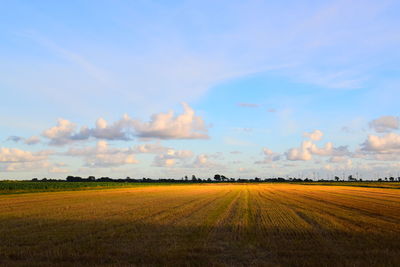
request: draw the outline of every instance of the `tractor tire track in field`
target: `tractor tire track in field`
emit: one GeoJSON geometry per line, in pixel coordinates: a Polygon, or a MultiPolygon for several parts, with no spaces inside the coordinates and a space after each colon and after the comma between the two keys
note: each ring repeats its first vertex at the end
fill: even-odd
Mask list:
{"type": "MultiPolygon", "coordinates": [[[[129,210],[125,210],[123,214],[117,213],[110,215],[101,215],[101,225],[96,224],[92,229],[88,229],[88,231],[83,234],[82,233],[77,237],[73,235],[68,235],[65,240],[60,240],[60,242],[51,242],[52,246],[60,246],[66,243],[81,242],[86,239],[89,239],[94,236],[101,234],[105,234],[109,232],[114,232],[120,227],[133,226],[138,224],[141,220],[168,212],[182,206],[189,205],[196,201],[204,201],[204,199],[193,199],[188,202],[184,202],[174,206],[170,207],[166,207],[166,210],[157,211],[153,213],[137,217],[133,220],[127,222],[126,220],[113,220],[113,217],[117,217],[126,214],[142,209],[143,207],[138,207],[129,210]]],[[[51,229],[55,228],[60,230],[64,228],[64,232],[72,229],[72,234],[74,233],[74,229],[83,223],[85,226],[87,223],[91,223],[92,219],[88,221],[80,221],[80,218],[74,219],[69,218],[69,219],[60,221],[58,220],[49,220],[44,223],[40,223],[40,228],[47,232],[51,229]]],[[[22,221],[21,223],[21,227],[25,226],[24,228],[38,227],[38,225],[34,223],[27,226],[22,221]]],[[[145,203],[148,205],[157,204],[161,200],[156,199],[145,203]]],[[[41,232],[35,231],[31,232],[41,237],[41,232]]],[[[93,222],[99,222],[97,218],[93,222]]],[[[53,234],[50,232],[50,239],[53,234]]],[[[21,219],[16,220],[21,221],[21,219]]]]}
{"type": "MultiPolygon", "coordinates": [[[[54,226],[56,226],[61,223],[67,226],[71,226],[70,222],[74,224],[79,224],[81,214],[77,214],[73,217],[70,216],[62,222],[58,220],[47,220],[43,222],[40,222],[40,227],[44,229],[50,229],[54,226]]],[[[128,215],[136,211],[142,210],[144,206],[137,206],[137,207],[117,212],[105,214],[98,214],[101,216],[101,220],[105,222],[108,220],[112,220],[113,217],[124,215],[128,215]]],[[[27,225],[23,218],[9,218],[14,221],[12,226],[18,230],[20,227],[24,227],[24,230],[29,230],[29,228],[34,228],[38,226],[37,224],[33,224],[27,225]]],[[[159,204],[160,199],[154,198],[149,198],[144,204],[149,206],[153,206],[155,204],[159,204]]],[[[178,205],[171,208],[173,209],[179,206],[187,204],[188,203],[182,203],[178,205]]],[[[106,229],[108,227],[106,224],[102,227],[106,229]]],[[[139,216],[138,220],[144,219],[146,217],[140,218],[139,216]]],[[[92,220],[96,221],[96,218],[89,218],[92,220]]],[[[8,231],[13,231],[13,229],[8,229],[8,231]]],[[[160,211],[160,213],[162,212],[164,211],[160,211]]],[[[98,230],[101,231],[103,230],[98,230]]]]}
{"type": "MultiPolygon", "coordinates": [[[[258,195],[265,200],[274,201],[275,205],[279,206],[279,209],[290,211],[287,215],[293,218],[295,216],[310,226],[301,232],[296,230],[291,230],[293,237],[285,235],[281,238],[288,240],[303,239],[302,245],[308,249],[303,248],[302,250],[304,254],[310,253],[309,248],[318,247],[321,257],[336,259],[336,264],[341,263],[341,256],[346,254],[346,251],[336,242],[343,236],[338,236],[339,233],[325,227],[306,213],[310,211],[305,210],[301,207],[283,202],[282,199],[288,199],[283,196],[278,198],[276,193],[274,198],[269,198],[262,194],[263,192],[258,195]]],[[[293,228],[294,229],[298,226],[304,229],[300,224],[296,224],[296,221],[288,220],[294,223],[293,228]]],[[[280,232],[277,236],[281,236],[280,232]]]]}
{"type": "MultiPolygon", "coordinates": [[[[240,184],[235,185],[219,184],[208,186],[164,187],[135,191],[117,190],[104,194],[83,193],[76,198],[58,193],[60,197],[53,197],[35,210],[35,203],[26,203],[19,207],[23,210],[20,214],[16,208],[10,212],[4,205],[0,207],[0,213],[5,210],[4,220],[0,222],[2,238],[0,245],[0,265],[13,265],[78,266],[84,265],[131,266],[323,266],[398,266],[400,257],[399,241],[400,227],[392,222],[396,216],[395,209],[392,213],[389,207],[397,207],[398,203],[391,204],[387,199],[388,208],[379,210],[384,200],[375,199],[371,194],[370,202],[360,202],[360,192],[347,191],[342,187],[337,189],[333,188],[277,184],[240,184]],[[59,205],[68,202],[70,209],[60,209],[59,205]],[[21,224],[15,228],[13,223],[21,224]]],[[[35,194],[45,202],[46,197],[35,194]]]]}
{"type": "MultiPolygon", "coordinates": [[[[323,203],[329,206],[332,202],[320,202],[319,199],[311,199],[312,203],[310,206],[310,199],[304,197],[304,194],[293,193],[289,199],[285,193],[279,192],[285,200],[281,202],[289,207],[296,208],[305,212],[312,212],[320,218],[320,220],[325,221],[329,225],[325,226],[330,229],[332,226],[330,221],[333,220],[341,224],[346,230],[350,235],[353,231],[360,232],[358,233],[369,231],[375,233],[379,230],[380,232],[385,233],[392,232],[393,234],[398,233],[399,227],[389,222],[389,227],[386,221],[382,220],[378,221],[381,223],[385,223],[385,225],[377,224],[372,224],[369,222],[363,220],[358,216],[350,216],[354,212],[348,213],[347,211],[346,216],[341,215],[346,209],[332,205],[337,208],[335,211],[332,207],[328,208],[320,205],[323,203]]],[[[331,232],[332,239],[337,239],[335,232],[331,232]]],[[[373,219],[377,219],[374,216],[373,219]]],[[[367,217],[371,218],[370,216],[367,217]]]]}
{"type": "Polygon", "coordinates": [[[246,207],[247,203],[246,191],[242,190],[237,192],[235,197],[230,199],[222,208],[219,213],[218,216],[213,224],[203,242],[207,252],[210,255],[212,264],[223,265],[223,262],[239,265],[247,263],[250,261],[249,254],[246,253],[245,249],[246,231],[248,226],[247,223],[246,207]]]}
{"type": "Polygon", "coordinates": [[[384,215],[380,213],[368,211],[368,210],[362,208],[352,207],[348,205],[344,204],[337,203],[308,195],[303,194],[303,198],[309,199],[317,202],[335,206],[346,210],[362,214],[376,219],[385,221],[391,223],[398,224],[399,221],[398,218],[395,218],[388,215],[384,215]]]}
{"type": "MultiPolygon", "coordinates": [[[[113,232],[117,232],[120,234],[126,234],[130,232],[138,231],[142,227],[146,227],[146,224],[151,224],[152,222],[147,220],[157,218],[159,221],[168,217],[172,218],[175,222],[181,218],[175,215],[180,212],[176,210],[185,208],[190,211],[193,204],[200,204],[208,200],[206,199],[196,198],[184,203],[170,207],[166,207],[165,209],[148,214],[143,215],[139,217],[125,221],[123,220],[118,223],[113,222],[111,230],[107,224],[101,229],[91,232],[85,235],[82,235],[77,239],[70,240],[69,242],[82,242],[85,238],[101,234],[101,236],[107,236],[113,232]],[[128,230],[122,231],[127,228],[128,226],[128,230]]],[[[212,199],[207,202],[211,203],[216,200],[225,196],[223,195],[212,199]]],[[[132,210],[133,211],[141,209],[140,207],[132,210]]],[[[165,220],[164,224],[168,224],[169,222],[165,220]]],[[[62,245],[65,243],[55,244],[56,245],[62,245]]],[[[119,216],[121,214],[115,214],[115,216],[119,216]]],[[[173,223],[173,221],[170,222],[173,223]]]]}
{"type": "MultiPolygon", "coordinates": [[[[356,206],[361,206],[365,211],[372,210],[377,210],[381,212],[381,213],[389,211],[396,209],[398,210],[397,215],[400,214],[400,206],[398,202],[392,197],[385,199],[379,198],[374,194],[367,194],[359,190],[356,195],[356,190],[352,190],[353,194],[344,190],[337,191],[339,192],[324,191],[325,195],[324,199],[334,203],[339,201],[339,202],[344,200],[351,201],[351,207],[356,206]],[[365,206],[364,203],[369,203],[372,205],[365,206]]],[[[305,194],[308,196],[315,197],[315,194],[311,192],[305,194]]],[[[305,192],[299,192],[297,189],[296,191],[303,194],[305,192]]],[[[386,214],[387,217],[390,214],[386,214]]]]}

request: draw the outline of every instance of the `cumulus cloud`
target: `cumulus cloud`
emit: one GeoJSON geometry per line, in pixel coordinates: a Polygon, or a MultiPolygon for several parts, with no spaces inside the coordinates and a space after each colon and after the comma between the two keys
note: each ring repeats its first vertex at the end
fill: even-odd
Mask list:
{"type": "Polygon", "coordinates": [[[32,136],[24,140],[24,143],[28,145],[32,145],[40,143],[40,138],[37,136],[32,136]]]}
{"type": "Polygon", "coordinates": [[[197,156],[194,162],[194,165],[198,167],[203,167],[209,164],[209,160],[207,155],[203,154],[201,154],[197,156]]]}
{"type": "Polygon", "coordinates": [[[168,150],[170,148],[165,147],[158,143],[154,143],[156,144],[144,144],[138,145],[132,148],[131,149],[132,152],[137,153],[150,153],[148,154],[162,153],[168,150]]]}
{"type": "Polygon", "coordinates": [[[319,130],[314,130],[313,132],[309,132],[308,134],[308,132],[304,133],[304,137],[306,137],[310,139],[310,140],[317,141],[321,140],[323,136],[323,132],[319,130]]]}
{"type": "Polygon", "coordinates": [[[19,149],[15,148],[6,148],[2,147],[4,148],[0,148],[0,163],[4,163],[23,162],[27,162],[38,161],[46,159],[51,152],[49,151],[32,152],[19,149]]]}
{"type": "Polygon", "coordinates": [[[347,158],[338,158],[334,159],[334,157],[329,160],[329,162],[333,164],[325,164],[323,167],[323,169],[330,171],[334,171],[345,170],[351,169],[353,166],[353,162],[351,159],[347,158]]]}
{"type": "Polygon", "coordinates": [[[263,153],[267,156],[274,154],[273,153],[273,151],[267,148],[263,148],[263,153]]]}
{"type": "Polygon", "coordinates": [[[223,167],[221,165],[210,160],[210,159],[212,156],[205,154],[201,154],[197,155],[193,163],[186,167],[195,168],[219,168],[223,167]]]}
{"type": "Polygon", "coordinates": [[[85,160],[85,166],[90,167],[108,167],[119,166],[129,164],[137,164],[138,162],[135,157],[134,153],[131,149],[123,148],[110,148],[107,142],[103,140],[98,141],[95,147],[77,148],[72,148],[67,151],[64,155],[75,156],[83,156],[85,160]]]}
{"type": "Polygon", "coordinates": [[[376,132],[381,133],[399,129],[400,123],[399,117],[391,116],[383,116],[381,117],[371,121],[369,124],[369,127],[375,130],[376,132]]]}
{"type": "Polygon", "coordinates": [[[24,138],[19,136],[10,136],[5,140],[8,141],[12,141],[17,143],[18,142],[22,141],[26,144],[28,145],[32,145],[36,144],[40,142],[40,138],[37,136],[32,136],[28,138],[24,138]]]}
{"type": "Polygon", "coordinates": [[[53,145],[62,145],[70,142],[74,132],[76,128],[75,124],[65,119],[61,118],[57,120],[57,125],[46,130],[42,133],[42,135],[50,140],[50,144],[53,145]]]}
{"type": "Polygon", "coordinates": [[[69,171],[68,169],[55,166],[54,166],[48,169],[49,174],[50,173],[68,173],[69,171]]]}
{"type": "Polygon", "coordinates": [[[156,156],[153,163],[154,166],[163,167],[170,167],[175,165],[179,162],[186,159],[190,158],[194,155],[191,151],[187,150],[179,150],[169,149],[164,153],[156,156]]]}
{"type": "Polygon", "coordinates": [[[125,114],[122,119],[110,125],[108,123],[105,119],[99,118],[96,123],[96,127],[92,129],[88,130],[89,134],[94,137],[99,139],[112,140],[122,140],[126,141],[132,139],[131,135],[133,135],[129,132],[130,124],[132,119],[127,115],[125,114]]]}
{"type": "Polygon", "coordinates": [[[208,129],[202,117],[196,115],[194,110],[187,104],[183,103],[183,113],[176,116],[172,110],[166,113],[159,113],[152,116],[150,122],[143,122],[140,120],[131,118],[126,114],[119,120],[110,124],[103,118],[98,119],[94,128],[90,128],[86,126],[82,126],[79,131],[76,131],[76,124],[62,118],[58,119],[57,125],[44,131],[42,135],[50,140],[50,145],[62,145],[79,140],[86,140],[91,137],[104,140],[121,140],[126,141],[130,140],[134,137],[162,139],[204,139],[209,138],[208,133],[208,129]]]}
{"type": "Polygon", "coordinates": [[[361,150],[365,152],[377,153],[382,154],[387,154],[400,153],[400,135],[395,133],[388,133],[387,135],[381,136],[369,135],[367,139],[364,143],[361,144],[361,150]]]}
{"type": "Polygon", "coordinates": [[[307,148],[302,145],[300,148],[293,148],[289,150],[286,154],[287,159],[290,160],[294,161],[298,160],[303,161],[308,161],[312,159],[312,155],[308,148],[307,148]]]}
{"type": "Polygon", "coordinates": [[[139,163],[136,159],[135,154],[141,154],[145,153],[150,154],[161,154],[156,157],[154,165],[161,166],[171,166],[175,164],[176,160],[192,156],[192,151],[182,150],[175,150],[165,147],[158,143],[152,144],[141,144],[133,147],[117,148],[111,148],[105,139],[97,142],[96,146],[80,148],[71,148],[63,155],[74,156],[80,156],[84,158],[86,167],[114,167],[122,165],[139,163]]]}
{"type": "Polygon", "coordinates": [[[18,171],[22,172],[40,169],[48,169],[54,165],[47,161],[48,157],[53,152],[49,151],[32,152],[19,149],[15,148],[6,148],[2,147],[4,148],[0,148],[0,171],[5,172],[11,172],[18,171]]]}
{"type": "Polygon", "coordinates": [[[86,140],[92,137],[99,139],[110,140],[131,140],[130,133],[124,130],[129,129],[130,119],[127,115],[124,115],[122,119],[110,125],[109,126],[105,119],[101,118],[98,119],[94,128],[89,128],[86,126],[82,126],[79,131],[76,131],[76,124],[62,118],[58,119],[57,125],[48,129],[44,131],[42,135],[50,140],[50,145],[64,145],[73,141],[82,140],[86,140]]]}
{"type": "Polygon", "coordinates": [[[7,164],[0,164],[0,171],[5,172],[27,172],[35,170],[42,169],[42,170],[47,168],[51,165],[49,162],[45,161],[40,161],[36,162],[15,162],[7,164]]]}
{"type": "Polygon", "coordinates": [[[346,146],[342,146],[335,148],[331,142],[326,143],[322,149],[315,144],[310,141],[302,141],[300,148],[291,148],[286,152],[286,156],[288,160],[297,161],[308,161],[312,159],[313,155],[324,156],[331,156],[335,155],[338,156],[348,154],[348,150],[346,146]]]}
{"type": "Polygon", "coordinates": [[[256,161],[253,163],[258,164],[267,164],[275,161],[279,161],[281,157],[279,153],[276,153],[271,150],[270,149],[265,147],[262,151],[264,155],[264,159],[259,161],[256,161]]]}
{"type": "Polygon", "coordinates": [[[182,114],[175,116],[173,110],[166,113],[160,113],[152,116],[150,122],[142,122],[139,120],[131,120],[135,131],[135,135],[146,138],[171,139],[206,139],[210,137],[207,135],[208,129],[204,121],[200,116],[196,116],[194,111],[187,103],[182,103],[184,111],[182,114]]]}

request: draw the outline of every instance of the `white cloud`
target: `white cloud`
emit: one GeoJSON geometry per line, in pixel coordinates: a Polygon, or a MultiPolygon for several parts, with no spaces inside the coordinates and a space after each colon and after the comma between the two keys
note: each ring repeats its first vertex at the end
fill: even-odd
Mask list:
{"type": "Polygon", "coordinates": [[[34,170],[45,170],[50,171],[50,169],[59,166],[52,163],[48,162],[48,158],[53,152],[44,150],[37,152],[32,152],[19,149],[15,148],[0,148],[0,172],[28,172],[34,170]]]}
{"type": "Polygon", "coordinates": [[[263,151],[264,155],[268,156],[273,154],[273,151],[265,147],[264,149],[263,147],[263,151]]]}
{"type": "Polygon", "coordinates": [[[57,164],[52,164],[52,165],[48,170],[49,173],[68,173],[70,170],[64,167],[66,165],[63,163],[55,163],[57,164]]]}
{"type": "Polygon", "coordinates": [[[375,153],[386,154],[400,153],[400,135],[395,133],[388,133],[387,135],[381,136],[369,135],[366,141],[361,145],[361,149],[362,151],[375,153]]]}
{"type": "Polygon", "coordinates": [[[288,160],[296,161],[295,160],[307,161],[312,159],[312,155],[309,150],[302,147],[300,148],[293,148],[288,151],[286,155],[288,160]]]}
{"type": "Polygon", "coordinates": [[[210,161],[210,156],[206,154],[199,154],[195,159],[193,163],[186,167],[195,168],[217,168],[222,166],[212,161],[210,161]]]}
{"type": "MultiPolygon", "coordinates": [[[[144,138],[165,139],[204,139],[209,138],[208,133],[208,129],[202,117],[196,115],[194,110],[187,103],[182,103],[184,112],[176,116],[173,111],[165,113],[159,113],[152,116],[150,122],[143,122],[140,120],[131,118],[126,114],[119,120],[110,125],[105,119],[101,118],[97,120],[95,128],[90,128],[83,126],[77,133],[75,124],[65,119],[58,119],[57,125],[48,129],[43,132],[43,136],[50,140],[50,145],[64,145],[73,141],[82,140],[86,140],[92,137],[97,139],[110,140],[121,140],[126,141],[131,140],[133,136],[144,138]]],[[[17,139],[14,137],[9,137],[10,140],[17,139]]]]}
{"type": "Polygon", "coordinates": [[[131,133],[129,132],[130,128],[130,122],[131,120],[128,115],[125,114],[122,119],[116,122],[111,125],[108,125],[107,121],[103,118],[99,118],[96,123],[96,127],[93,129],[89,130],[91,136],[92,136],[98,139],[113,140],[125,140],[123,141],[131,140],[131,133]]]}
{"type": "Polygon", "coordinates": [[[324,169],[330,171],[337,171],[342,170],[340,171],[351,169],[353,166],[353,162],[351,159],[341,158],[335,158],[337,159],[333,159],[333,161],[329,160],[330,163],[333,163],[331,164],[327,164],[323,166],[324,169]]]}
{"type": "Polygon", "coordinates": [[[369,127],[373,129],[377,132],[379,133],[388,132],[392,130],[396,130],[399,129],[400,123],[399,117],[391,116],[383,116],[373,120],[369,123],[369,127]]]}
{"type": "Polygon", "coordinates": [[[275,161],[279,161],[281,157],[279,153],[276,153],[269,149],[265,147],[266,148],[263,148],[264,159],[260,161],[255,161],[254,164],[267,164],[271,163],[275,161]]]}
{"type": "Polygon", "coordinates": [[[64,155],[75,156],[83,156],[85,160],[85,165],[88,167],[107,167],[124,165],[129,164],[136,164],[138,163],[132,150],[125,148],[110,148],[107,142],[103,140],[98,141],[95,147],[88,147],[80,149],[72,148],[67,151],[64,155]]]}
{"type": "Polygon", "coordinates": [[[65,119],[61,118],[57,120],[57,125],[48,129],[44,131],[42,135],[50,140],[50,144],[53,145],[63,145],[70,142],[73,134],[76,128],[75,124],[65,119]]]}
{"type": "Polygon", "coordinates": [[[5,140],[8,141],[18,142],[22,141],[26,144],[28,145],[32,145],[40,143],[40,138],[37,136],[32,136],[28,138],[24,138],[19,136],[10,136],[5,140]]]}
{"type": "Polygon", "coordinates": [[[192,157],[194,153],[188,150],[180,150],[168,149],[165,153],[158,155],[154,158],[154,163],[153,161],[154,166],[163,167],[170,167],[174,166],[178,163],[192,157]]]}
{"type": "Polygon", "coordinates": [[[304,136],[314,141],[318,141],[322,139],[323,135],[323,132],[319,130],[314,130],[313,132],[307,133],[309,132],[304,133],[304,136]]]}
{"type": "Polygon", "coordinates": [[[165,147],[158,143],[154,143],[156,144],[144,144],[138,145],[132,148],[131,147],[132,152],[137,153],[148,153],[152,154],[157,153],[162,153],[168,150],[170,148],[165,147]]]}
{"type": "Polygon", "coordinates": [[[37,161],[33,162],[15,162],[7,164],[0,164],[0,171],[5,172],[29,172],[35,170],[42,170],[47,169],[52,165],[47,161],[37,161]]]}
{"type": "Polygon", "coordinates": [[[132,123],[135,130],[135,135],[146,138],[173,139],[204,139],[209,138],[207,126],[201,117],[195,115],[195,111],[186,103],[182,103],[184,111],[182,114],[175,116],[173,110],[166,113],[160,113],[153,115],[150,122],[142,122],[138,120],[133,120],[132,123]]]}
{"type": "Polygon", "coordinates": [[[37,144],[40,142],[40,138],[37,136],[32,136],[24,140],[24,143],[28,145],[32,145],[37,144]]]}
{"type": "Polygon", "coordinates": [[[4,163],[23,162],[27,162],[38,161],[46,159],[51,152],[49,151],[32,152],[19,149],[15,148],[0,148],[0,163],[4,163]]]}
{"type": "Polygon", "coordinates": [[[194,162],[194,165],[198,167],[203,167],[208,165],[209,164],[209,160],[207,155],[203,154],[201,154],[197,156],[194,162]]]}
{"type": "Polygon", "coordinates": [[[300,148],[292,148],[287,151],[286,154],[287,159],[295,161],[299,160],[302,161],[308,161],[312,159],[313,155],[324,156],[330,156],[337,155],[335,156],[345,155],[349,153],[347,147],[343,146],[337,147],[335,148],[331,142],[326,143],[322,149],[315,144],[310,141],[302,141],[300,148]]]}

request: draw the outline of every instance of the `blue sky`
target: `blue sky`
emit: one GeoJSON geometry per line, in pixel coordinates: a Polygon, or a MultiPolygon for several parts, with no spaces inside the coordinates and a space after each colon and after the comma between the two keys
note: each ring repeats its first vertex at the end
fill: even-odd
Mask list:
{"type": "Polygon", "coordinates": [[[16,179],[38,177],[63,178],[67,175],[127,177],[180,177],[193,174],[202,177],[211,177],[216,173],[245,178],[296,175],[312,177],[317,172],[321,178],[359,173],[363,177],[398,175],[400,150],[399,118],[400,84],[400,4],[396,1],[183,1],[1,1],[0,15],[0,179],[16,179]]]}

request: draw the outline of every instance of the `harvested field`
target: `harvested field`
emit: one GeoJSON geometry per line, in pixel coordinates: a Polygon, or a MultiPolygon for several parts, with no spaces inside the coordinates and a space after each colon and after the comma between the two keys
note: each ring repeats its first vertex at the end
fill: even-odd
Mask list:
{"type": "Polygon", "coordinates": [[[32,193],[0,196],[0,265],[130,265],[235,265],[308,266],[312,265],[347,266],[400,266],[400,193],[398,189],[282,184],[205,184],[193,185],[153,186],[102,190],[32,193]]]}

